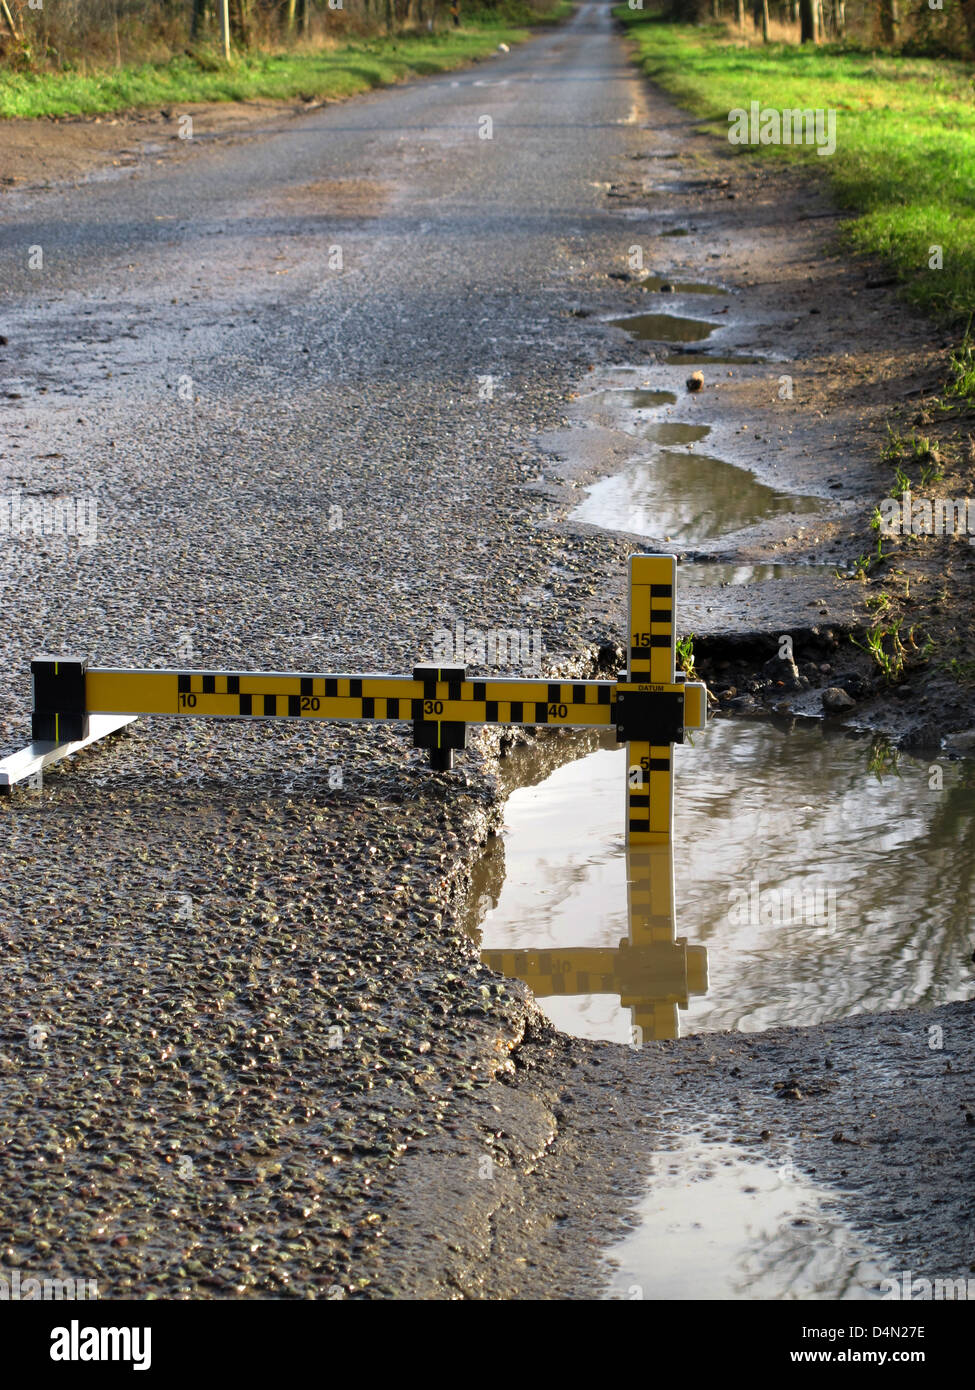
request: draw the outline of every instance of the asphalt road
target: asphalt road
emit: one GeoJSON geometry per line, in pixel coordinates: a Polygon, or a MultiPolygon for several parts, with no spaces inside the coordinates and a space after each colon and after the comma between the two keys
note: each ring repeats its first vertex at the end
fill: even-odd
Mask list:
{"type": "MultiPolygon", "coordinates": [[[[95,499],[98,538],[15,536],[3,546],[3,741],[8,752],[26,742],[33,654],[79,652],[96,664],[409,672],[443,625],[542,629],[545,672],[567,669],[605,635],[586,615],[589,596],[624,591],[620,541],[596,534],[568,543],[536,482],[546,465],[534,437],[563,423],[562,403],[594,359],[627,361],[622,335],[571,316],[577,293],[620,263],[633,236],[630,216],[607,205],[605,183],[643,142],[640,87],[604,6],[585,5],[567,27],[467,71],[330,107],[277,131],[218,140],[110,179],[8,197],[0,239],[5,288],[1,479],[4,491],[95,499]]],[[[0,976],[0,1263],[47,1274],[95,1278],[103,1296],[342,1296],[410,1291],[410,1229],[428,1236],[453,1218],[435,1181],[449,1154],[455,1179],[472,1189],[505,1105],[522,1105],[498,1166],[544,1151],[556,1123],[541,1101],[526,1105],[501,1083],[533,1011],[524,991],[480,967],[455,918],[466,865],[496,818],[489,737],[449,776],[431,775],[403,728],[154,722],[88,754],[3,806],[3,970],[0,976]],[[390,1233],[391,1193],[413,1193],[390,1233]]],[[[598,1240],[580,1215],[588,1264],[598,1240]]],[[[533,1287],[551,1288],[555,1256],[533,1287]]],[[[565,1288],[585,1287],[580,1263],[565,1288]]],[[[599,1236],[614,1207],[602,1200],[599,1236]]]]}

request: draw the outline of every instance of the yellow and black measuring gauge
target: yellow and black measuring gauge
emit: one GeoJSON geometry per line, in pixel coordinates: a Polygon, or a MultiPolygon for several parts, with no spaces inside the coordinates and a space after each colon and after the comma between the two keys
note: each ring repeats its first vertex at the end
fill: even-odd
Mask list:
{"type": "Polygon", "coordinates": [[[150,715],[222,718],[284,718],[349,721],[406,721],[412,723],[414,745],[428,750],[433,768],[450,768],[454,751],[465,748],[468,724],[616,728],[618,740],[629,744],[627,825],[629,838],[649,842],[670,836],[672,816],[671,753],[686,728],[704,728],[707,707],[705,686],[676,677],[674,618],[676,562],[672,556],[633,556],[630,561],[628,678],[614,681],[568,681],[468,676],[463,667],[416,666],[411,676],[347,675],[200,670],[138,670],[89,667],[83,658],[46,656],[31,662],[34,692],[31,747],[0,763],[0,790],[31,777],[46,765],[140,717],[150,715]]]}

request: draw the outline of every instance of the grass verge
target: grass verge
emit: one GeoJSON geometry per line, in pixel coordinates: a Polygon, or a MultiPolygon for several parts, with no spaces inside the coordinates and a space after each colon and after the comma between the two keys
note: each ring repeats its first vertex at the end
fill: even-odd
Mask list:
{"type": "Polygon", "coordinates": [[[615,11],[637,44],[643,69],[651,79],[702,118],[707,127],[728,136],[730,111],[758,100],[762,107],[836,110],[837,148],[829,159],[818,156],[813,146],[739,146],[745,156],[802,159],[826,174],[839,205],[861,214],[844,232],[846,243],[855,249],[885,257],[897,272],[910,301],[946,320],[968,320],[975,309],[975,107],[970,67],[960,61],[899,56],[844,44],[748,46],[723,26],[682,26],[621,6],[615,11]]]}
{"type": "Polygon", "coordinates": [[[552,23],[564,18],[574,7],[572,0],[561,0],[549,11],[537,12],[521,0],[509,0],[500,12],[482,11],[466,18],[462,27],[430,34],[350,39],[317,52],[287,51],[237,55],[228,64],[205,50],[177,56],[165,62],[129,65],[113,68],[27,72],[0,68],[0,118],[22,118],[117,112],[135,108],[250,99],[315,99],[348,97],[369,89],[453,69],[490,53],[502,42],[512,45],[531,36],[527,24],[552,23]]]}

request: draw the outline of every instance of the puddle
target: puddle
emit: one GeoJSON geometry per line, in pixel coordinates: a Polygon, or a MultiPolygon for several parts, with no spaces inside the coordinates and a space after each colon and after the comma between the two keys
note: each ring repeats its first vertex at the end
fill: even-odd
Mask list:
{"type": "Polygon", "coordinates": [[[622,410],[639,410],[654,409],[662,406],[677,403],[677,393],[665,390],[622,388],[607,388],[596,392],[589,393],[581,399],[600,405],[622,410]]]}
{"type": "Polygon", "coordinates": [[[753,584],[774,580],[799,578],[814,581],[835,579],[837,566],[831,565],[797,564],[742,564],[711,562],[687,563],[677,566],[678,592],[695,587],[720,587],[753,584]]]}
{"type": "Polygon", "coordinates": [[[946,1003],[972,995],[970,886],[975,869],[975,768],[971,763],[942,763],[943,790],[930,790],[929,761],[900,755],[898,776],[886,770],[874,744],[810,725],[785,733],[771,725],[719,719],[676,752],[673,902],[662,870],[654,882],[649,919],[659,928],[639,967],[632,930],[634,865],[628,866],[623,837],[625,750],[593,735],[556,736],[511,754],[501,766],[508,797],[505,834],[493,842],[477,869],[470,930],[481,935],[482,960],[528,980],[550,1020],[571,1035],[630,1044],[635,1025],[647,1036],[676,1036],[679,1006],[681,1034],[813,1024],[864,1012],[946,1003]],[[573,749],[592,751],[567,763],[573,749]]]}
{"type": "Polygon", "coordinates": [[[795,513],[804,515],[821,511],[823,503],[817,498],[781,492],[758,481],[751,472],[705,454],[690,454],[662,448],[651,458],[629,465],[619,473],[600,480],[588,488],[586,497],[573,511],[570,518],[609,530],[621,531],[695,547],[772,517],[795,513]]]}
{"type": "Polygon", "coordinates": [[[777,1168],[743,1155],[732,1146],[697,1139],[685,1139],[678,1150],[656,1156],[650,1190],[637,1209],[638,1228],[607,1252],[610,1299],[716,1300],[721,1299],[800,1299],[861,1300],[879,1297],[888,1272],[834,1211],[828,1195],[797,1172],[786,1155],[777,1168]]]}
{"type": "Polygon", "coordinates": [[[645,427],[641,436],[659,445],[691,445],[706,437],[710,432],[710,426],[702,425],[691,425],[679,422],[656,422],[645,427]]]}
{"type": "Polygon", "coordinates": [[[684,282],[671,279],[667,277],[650,275],[645,277],[639,282],[642,288],[649,292],[665,292],[703,294],[708,294],[728,297],[730,292],[720,286],[704,282],[684,282]]]}
{"type": "Polygon", "coordinates": [[[697,342],[707,338],[719,325],[688,317],[658,313],[632,315],[608,320],[609,325],[623,328],[635,339],[640,341],[697,342]]]}
{"type": "Polygon", "coordinates": [[[665,365],[695,366],[702,365],[751,365],[768,362],[768,358],[756,355],[729,353],[724,355],[701,353],[688,353],[672,353],[663,360],[665,365]]]}

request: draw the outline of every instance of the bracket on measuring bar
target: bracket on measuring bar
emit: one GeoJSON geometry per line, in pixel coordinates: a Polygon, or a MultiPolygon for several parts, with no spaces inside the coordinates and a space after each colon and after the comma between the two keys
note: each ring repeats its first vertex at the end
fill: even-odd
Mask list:
{"type": "Polygon", "coordinates": [[[429,750],[430,766],[436,770],[449,770],[453,764],[453,752],[466,748],[466,722],[454,720],[440,720],[427,717],[427,711],[435,715],[443,703],[437,696],[438,687],[446,684],[450,701],[460,701],[462,688],[466,677],[465,667],[416,666],[413,670],[413,679],[423,684],[423,712],[413,714],[413,747],[429,750]]]}
{"type": "Polygon", "coordinates": [[[627,834],[632,843],[656,843],[670,838],[672,817],[672,747],[683,741],[685,729],[705,727],[708,695],[703,684],[686,680],[675,672],[674,600],[677,564],[673,556],[635,556],[631,557],[627,675],[615,681],[575,681],[469,677],[463,667],[415,666],[411,676],[305,674],[253,672],[124,670],[92,668],[80,657],[42,657],[32,663],[34,698],[31,747],[0,762],[0,791],[32,775],[24,768],[50,764],[142,715],[412,722],[414,746],[427,750],[434,769],[450,768],[454,752],[465,748],[468,724],[611,728],[628,747],[627,834]]]}

